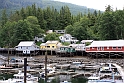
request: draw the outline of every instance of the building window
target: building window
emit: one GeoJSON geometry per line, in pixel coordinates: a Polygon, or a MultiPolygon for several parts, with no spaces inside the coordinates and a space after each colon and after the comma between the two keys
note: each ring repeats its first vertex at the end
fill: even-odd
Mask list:
{"type": "Polygon", "coordinates": [[[87,47],[87,50],[90,50],[90,47],[87,47]]]}
{"type": "Polygon", "coordinates": [[[47,48],[50,48],[50,46],[47,46],[47,48]]]}
{"type": "Polygon", "coordinates": [[[67,49],[69,48],[65,48],[65,51],[69,50],[67,49]]]}
{"type": "Polygon", "coordinates": [[[51,47],[54,48],[54,46],[51,47]]]}
{"type": "Polygon", "coordinates": [[[66,38],[66,40],[69,40],[69,38],[66,38]]]}
{"type": "Polygon", "coordinates": [[[97,47],[97,50],[100,50],[100,47],[97,47]]]}
{"type": "Polygon", "coordinates": [[[63,51],[65,49],[63,48],[59,48],[63,51]]]}
{"type": "Polygon", "coordinates": [[[63,37],[59,37],[62,39],[63,39],[63,37]]]}
{"type": "Polygon", "coordinates": [[[104,47],[101,47],[102,52],[104,49],[104,47]]]}
{"type": "Polygon", "coordinates": [[[122,47],[118,47],[118,49],[122,49],[122,47]]]}
{"type": "Polygon", "coordinates": [[[91,48],[94,49],[94,47],[91,48]]]}
{"type": "Polygon", "coordinates": [[[116,48],[117,47],[113,47],[111,48],[115,50],[116,48]]]}

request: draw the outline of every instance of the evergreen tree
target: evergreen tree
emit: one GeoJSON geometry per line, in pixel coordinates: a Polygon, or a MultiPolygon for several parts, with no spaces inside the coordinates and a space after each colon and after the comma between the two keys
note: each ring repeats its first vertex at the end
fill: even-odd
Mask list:
{"type": "Polygon", "coordinates": [[[71,14],[69,8],[66,6],[65,6],[60,9],[59,22],[59,27],[60,29],[64,29],[66,26],[71,24],[71,14]]]}
{"type": "Polygon", "coordinates": [[[2,28],[6,23],[8,19],[7,17],[6,10],[5,8],[2,12],[1,23],[2,28]]]}

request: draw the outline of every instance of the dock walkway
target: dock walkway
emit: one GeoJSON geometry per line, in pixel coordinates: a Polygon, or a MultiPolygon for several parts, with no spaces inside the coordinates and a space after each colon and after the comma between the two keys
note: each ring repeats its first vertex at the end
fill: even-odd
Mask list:
{"type": "Polygon", "coordinates": [[[120,74],[122,77],[123,83],[124,83],[124,71],[121,66],[118,65],[114,63],[112,63],[117,69],[120,74]]]}

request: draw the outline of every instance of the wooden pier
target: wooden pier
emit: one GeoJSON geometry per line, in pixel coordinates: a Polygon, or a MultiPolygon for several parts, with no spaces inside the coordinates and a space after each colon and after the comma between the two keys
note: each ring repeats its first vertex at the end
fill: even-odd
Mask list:
{"type": "Polygon", "coordinates": [[[123,68],[118,65],[114,63],[113,64],[117,69],[121,76],[124,83],[124,69],[121,69],[123,68]]]}

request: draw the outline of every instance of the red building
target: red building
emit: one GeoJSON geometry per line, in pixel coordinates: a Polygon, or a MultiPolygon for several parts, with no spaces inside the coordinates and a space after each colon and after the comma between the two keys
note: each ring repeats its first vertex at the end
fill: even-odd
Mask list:
{"type": "Polygon", "coordinates": [[[112,55],[110,56],[115,56],[115,55],[119,56],[123,56],[124,52],[124,40],[106,40],[102,41],[94,41],[88,46],[86,46],[86,52],[90,55],[98,55],[103,56],[101,55],[107,56],[112,55]]]}

